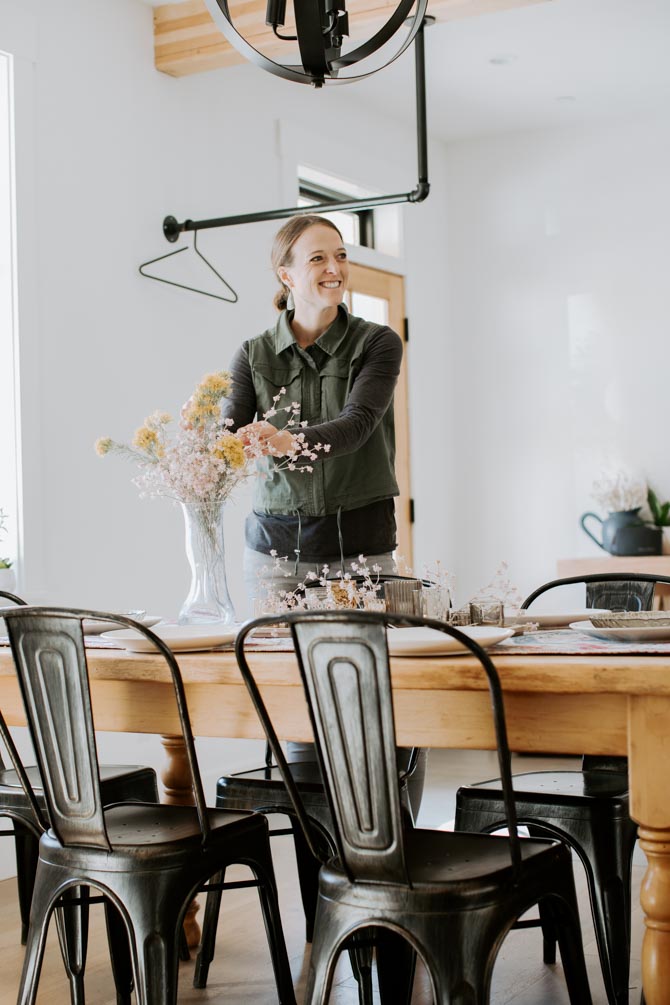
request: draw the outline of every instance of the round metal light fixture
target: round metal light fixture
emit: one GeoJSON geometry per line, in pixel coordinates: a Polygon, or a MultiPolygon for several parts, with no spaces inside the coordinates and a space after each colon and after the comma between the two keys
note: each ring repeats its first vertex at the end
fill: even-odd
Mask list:
{"type": "Polygon", "coordinates": [[[352,0],[352,10],[347,12],[344,0],[293,0],[287,13],[287,0],[266,0],[265,30],[257,23],[250,23],[248,0],[206,0],[207,7],[215,23],[230,43],[246,58],[266,70],[286,79],[319,87],[325,82],[346,83],[366,77],[392,62],[411,44],[425,17],[428,0],[401,0],[385,23],[373,25],[371,37],[363,37],[372,20],[369,11],[356,12],[355,5],[361,0],[352,0]]]}

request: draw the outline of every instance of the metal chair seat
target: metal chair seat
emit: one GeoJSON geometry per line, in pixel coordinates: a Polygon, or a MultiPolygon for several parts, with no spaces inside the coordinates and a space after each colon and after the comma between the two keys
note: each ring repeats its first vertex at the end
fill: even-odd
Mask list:
{"type": "MultiPolygon", "coordinates": [[[[628,778],[626,773],[603,771],[551,771],[547,770],[514,775],[515,800],[518,812],[521,804],[540,807],[552,807],[556,815],[566,819],[577,818],[585,812],[599,812],[602,808],[601,804],[612,805],[612,809],[628,814],[628,778]]],[[[479,796],[484,807],[494,797],[501,798],[501,780],[497,778],[467,786],[469,804],[473,806],[479,796]]]]}
{"type": "MultiPolygon", "coordinates": [[[[514,775],[514,796],[518,820],[528,828],[530,834],[559,837],[576,852],[585,868],[603,978],[610,1005],[628,1005],[631,910],[631,869],[637,829],[629,814],[627,767],[625,758],[588,756],[583,759],[581,772],[536,772],[514,775]]],[[[589,575],[549,581],[533,592],[521,605],[525,610],[542,594],[560,587],[584,584],[587,592],[587,607],[635,610],[651,609],[656,583],[670,584],[670,577],[621,572],[589,575]]],[[[504,825],[504,809],[500,778],[460,787],[456,797],[455,829],[465,831],[492,831],[504,825]]],[[[544,962],[555,963],[556,938],[550,923],[542,915],[544,962]]]]}
{"type": "MultiPolygon", "coordinates": [[[[367,911],[389,908],[389,900],[395,902],[394,910],[402,923],[405,919],[405,914],[465,910],[501,903],[507,895],[504,886],[515,883],[508,839],[484,834],[461,834],[428,830],[414,829],[405,834],[404,846],[408,885],[402,894],[390,892],[388,883],[374,881],[365,885],[364,899],[367,911]],[[401,896],[405,906],[400,909],[401,896]]],[[[551,879],[552,869],[565,870],[566,848],[559,841],[524,839],[520,844],[525,883],[554,886],[556,879],[551,879]]],[[[339,859],[335,857],[321,867],[319,892],[321,896],[344,903],[357,903],[361,898],[360,883],[352,884],[339,859]]],[[[537,902],[531,898],[529,906],[537,902]]]]}

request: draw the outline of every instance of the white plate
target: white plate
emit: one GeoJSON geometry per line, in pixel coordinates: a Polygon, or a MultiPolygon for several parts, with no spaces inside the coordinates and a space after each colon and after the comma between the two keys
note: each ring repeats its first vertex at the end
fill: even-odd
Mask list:
{"type": "MultiPolygon", "coordinates": [[[[109,630],[110,624],[116,623],[98,619],[84,619],[82,623],[85,635],[99,635],[109,630]]],[[[143,617],[134,619],[145,626],[150,628],[157,624],[162,620],[161,616],[156,616],[146,615],[143,617]]]]}
{"type": "Polygon", "coordinates": [[[570,628],[588,635],[614,641],[647,642],[666,641],[670,640],[670,626],[660,627],[647,627],[641,626],[625,628],[602,628],[594,626],[590,621],[570,623],[570,628]]]}
{"type": "MultiPolygon", "coordinates": [[[[174,651],[194,651],[211,649],[234,641],[240,627],[218,623],[190,626],[168,625],[158,625],[153,631],[174,651]]],[[[131,652],[156,652],[155,647],[149,639],[134,630],[126,629],[122,630],[103,632],[102,637],[113,641],[121,647],[131,652]]]]}
{"type": "Polygon", "coordinates": [[[542,628],[565,627],[576,621],[586,621],[595,616],[609,614],[609,610],[591,608],[567,612],[535,612],[531,609],[520,611],[516,614],[506,613],[505,619],[507,624],[518,624],[530,622],[536,622],[542,628]]]}
{"type": "MultiPolygon", "coordinates": [[[[426,655],[453,655],[469,651],[458,640],[436,629],[417,627],[390,629],[387,632],[389,654],[393,656],[426,655]]],[[[513,635],[513,629],[498,627],[476,626],[466,626],[458,629],[485,648],[507,639],[513,635]]]]}

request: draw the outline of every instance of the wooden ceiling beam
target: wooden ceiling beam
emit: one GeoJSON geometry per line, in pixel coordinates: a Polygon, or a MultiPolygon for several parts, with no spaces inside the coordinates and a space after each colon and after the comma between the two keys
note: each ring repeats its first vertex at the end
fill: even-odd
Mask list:
{"type": "MultiPolygon", "coordinates": [[[[154,9],[154,32],[155,66],[159,71],[178,77],[242,63],[244,59],[227,41],[213,21],[203,0],[187,0],[187,2],[161,5],[154,9]]],[[[527,6],[549,0],[429,0],[428,12],[441,22],[453,20],[527,6]]],[[[248,26],[248,39],[255,45],[261,46],[267,56],[281,60],[283,46],[265,24],[266,0],[245,0],[235,5],[240,27],[248,26]]],[[[383,23],[397,5],[393,0],[349,0],[348,9],[355,19],[356,26],[369,30],[383,23]]]]}

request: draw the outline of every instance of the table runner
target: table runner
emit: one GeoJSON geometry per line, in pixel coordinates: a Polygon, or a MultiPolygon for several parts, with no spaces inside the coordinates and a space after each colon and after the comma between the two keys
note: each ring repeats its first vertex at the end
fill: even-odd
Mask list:
{"type": "MultiPolygon", "coordinates": [[[[665,655],[670,654],[670,642],[645,643],[600,639],[570,629],[529,632],[508,639],[488,649],[491,655],[614,655],[658,654],[665,655]]],[[[273,638],[267,637],[251,638],[247,644],[250,649],[261,652],[293,652],[292,640],[284,636],[273,638]]],[[[112,649],[124,651],[111,640],[96,635],[84,637],[86,649],[112,649]]],[[[234,644],[228,643],[208,651],[234,651],[234,644]]],[[[8,636],[0,636],[0,646],[9,646],[8,636]]],[[[411,659],[417,657],[409,654],[411,659]]]]}

